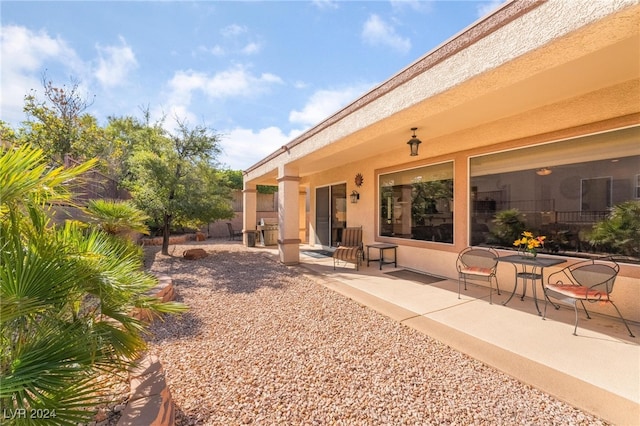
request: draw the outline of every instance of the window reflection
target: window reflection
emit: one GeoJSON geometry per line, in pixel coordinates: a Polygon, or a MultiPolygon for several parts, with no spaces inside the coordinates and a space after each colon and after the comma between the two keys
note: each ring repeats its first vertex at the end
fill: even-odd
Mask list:
{"type": "Polygon", "coordinates": [[[548,237],[543,251],[551,253],[583,256],[618,255],[639,258],[640,237],[637,233],[639,217],[634,223],[617,223],[620,239],[629,238],[637,240],[628,247],[606,241],[594,234],[594,229],[607,221],[615,209],[634,209],[640,202],[636,193],[636,182],[640,166],[640,131],[637,127],[552,144],[488,155],[471,159],[470,196],[470,241],[472,245],[487,245],[511,248],[514,240],[525,230],[548,237]]]}
{"type": "Polygon", "coordinates": [[[380,227],[379,231],[382,236],[449,243],[453,243],[453,162],[446,163],[380,175],[379,180],[380,195],[379,218],[380,227]]]}

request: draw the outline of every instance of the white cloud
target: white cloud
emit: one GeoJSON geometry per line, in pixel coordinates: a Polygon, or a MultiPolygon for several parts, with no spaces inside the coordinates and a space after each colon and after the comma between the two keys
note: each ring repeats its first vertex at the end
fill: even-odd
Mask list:
{"type": "Polygon", "coordinates": [[[98,51],[98,66],[95,72],[95,78],[105,87],[113,87],[127,83],[127,74],[138,66],[133,50],[126,43],[125,39],[120,37],[121,46],[110,46],[102,47],[98,44],[96,47],[98,51]]]}
{"type": "Polygon", "coordinates": [[[373,13],[365,23],[361,34],[364,41],[369,44],[375,46],[387,46],[402,53],[405,53],[409,51],[411,47],[411,42],[408,38],[404,38],[397,34],[394,27],[384,21],[377,15],[373,13]]]}
{"type": "Polygon", "coordinates": [[[189,111],[187,106],[175,104],[173,105],[169,105],[166,109],[161,106],[157,106],[150,109],[150,116],[151,122],[158,122],[163,120],[162,127],[170,133],[177,133],[179,129],[178,122],[175,120],[180,120],[180,122],[189,123],[198,123],[198,120],[196,116],[193,112],[189,111]]]}
{"type": "Polygon", "coordinates": [[[308,87],[308,85],[305,81],[299,80],[298,80],[293,83],[294,88],[299,89],[303,89],[307,87],[308,87]]]}
{"type": "Polygon", "coordinates": [[[237,37],[238,35],[246,33],[248,30],[246,26],[243,26],[235,24],[231,24],[231,25],[225,27],[220,30],[220,34],[222,35],[226,38],[230,38],[237,37]]]}
{"type": "Polygon", "coordinates": [[[203,52],[211,54],[218,57],[221,57],[233,54],[234,53],[238,53],[242,55],[254,55],[259,53],[262,49],[262,44],[258,42],[248,42],[242,47],[224,47],[218,44],[217,44],[210,48],[203,46],[198,46],[197,53],[203,52]]]}
{"type": "Polygon", "coordinates": [[[169,81],[170,99],[173,103],[186,104],[190,103],[192,92],[201,92],[209,98],[214,99],[219,99],[235,97],[248,97],[265,92],[271,85],[283,83],[279,76],[269,73],[258,75],[251,74],[244,66],[238,65],[231,68],[212,75],[191,70],[176,72],[173,78],[169,81]]]}
{"type": "Polygon", "coordinates": [[[45,59],[52,58],[60,58],[61,62],[71,61],[71,65],[78,62],[77,54],[62,40],[58,38],[53,38],[43,31],[35,32],[23,27],[10,25],[2,28],[1,36],[1,45],[3,61],[3,69],[6,67],[15,70],[19,70],[34,71],[40,69],[45,59]]]}
{"type": "Polygon", "coordinates": [[[506,1],[504,0],[491,0],[490,2],[486,3],[482,3],[476,6],[476,9],[478,18],[480,18],[484,17],[495,10],[496,9],[506,1]]]}
{"type": "Polygon", "coordinates": [[[14,124],[24,119],[24,114],[22,110],[24,103],[24,97],[31,89],[42,89],[42,73],[47,62],[56,62],[62,64],[69,74],[76,76],[83,75],[85,67],[76,54],[62,39],[49,36],[45,31],[33,31],[25,27],[9,25],[2,27],[0,34],[0,88],[1,94],[0,109],[4,121],[14,124]]]}
{"type": "Polygon", "coordinates": [[[302,130],[293,130],[288,134],[283,133],[281,129],[277,127],[270,127],[258,130],[257,132],[251,129],[236,128],[223,133],[223,137],[221,143],[223,152],[219,160],[224,164],[235,170],[244,170],[251,166],[289,142],[302,133],[302,130]]]}
{"type": "Polygon", "coordinates": [[[255,54],[261,51],[261,46],[259,43],[253,42],[249,42],[241,51],[242,53],[248,55],[255,54]]]}
{"type": "Polygon", "coordinates": [[[363,84],[345,88],[333,90],[321,90],[314,93],[310,98],[301,111],[292,111],[289,115],[289,121],[309,127],[318,124],[332,115],[364,93],[367,90],[372,86],[363,84]]]}
{"type": "Polygon", "coordinates": [[[214,45],[209,51],[215,56],[222,56],[226,53],[225,52],[224,48],[218,45],[214,45]]]}
{"type": "Polygon", "coordinates": [[[221,56],[231,54],[253,55],[259,53],[262,48],[262,43],[251,39],[256,37],[253,37],[249,34],[249,30],[246,26],[242,26],[237,24],[231,24],[221,29],[219,32],[224,39],[222,44],[217,44],[210,48],[201,48],[199,49],[210,53],[216,56],[221,56]]]}
{"type": "MultiPolygon", "coordinates": [[[[210,100],[221,100],[242,97],[251,97],[268,91],[271,86],[283,83],[281,78],[271,73],[265,73],[258,75],[253,74],[245,67],[238,65],[212,75],[192,70],[184,70],[176,72],[173,77],[167,84],[168,92],[165,98],[164,107],[155,109],[152,118],[158,119],[164,116],[170,121],[177,118],[193,123],[201,121],[191,110],[193,96],[199,94],[203,95],[210,100]]],[[[174,124],[166,122],[167,129],[171,130],[174,124]]]]}
{"type": "Polygon", "coordinates": [[[433,7],[433,2],[429,1],[419,0],[390,0],[393,10],[409,9],[416,12],[423,13],[428,13],[432,11],[433,7]]]}
{"type": "Polygon", "coordinates": [[[313,0],[313,2],[312,2],[317,8],[322,10],[327,9],[338,9],[339,7],[339,2],[335,0],[313,0]]]}
{"type": "Polygon", "coordinates": [[[223,154],[220,159],[222,163],[229,165],[233,169],[246,169],[293,140],[307,129],[321,122],[351,102],[371,88],[372,84],[360,84],[349,87],[332,90],[320,90],[313,94],[301,111],[292,111],[289,116],[290,122],[297,124],[301,128],[292,130],[287,134],[279,128],[274,126],[255,131],[251,129],[237,128],[225,132],[222,142],[223,154]]]}

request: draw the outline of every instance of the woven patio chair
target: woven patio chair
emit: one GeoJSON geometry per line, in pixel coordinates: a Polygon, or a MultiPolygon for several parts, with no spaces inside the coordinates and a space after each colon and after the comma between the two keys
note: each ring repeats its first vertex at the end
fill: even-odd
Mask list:
{"type": "Polygon", "coordinates": [[[346,227],[342,233],[342,240],[333,253],[334,269],[335,271],[337,265],[341,262],[348,263],[353,263],[357,271],[364,258],[364,255],[362,239],[362,227],[346,227]]]}

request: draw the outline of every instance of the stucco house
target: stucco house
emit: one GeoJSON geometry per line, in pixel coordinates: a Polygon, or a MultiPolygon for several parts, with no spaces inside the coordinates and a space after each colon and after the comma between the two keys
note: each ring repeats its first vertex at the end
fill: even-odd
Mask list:
{"type": "MultiPolygon", "coordinates": [[[[399,266],[456,279],[456,254],[469,245],[497,246],[503,254],[513,253],[509,234],[500,228],[513,214],[525,229],[547,236],[549,256],[564,256],[571,263],[603,249],[590,247],[583,235],[615,205],[640,199],[640,9],[639,1],[526,0],[509,2],[450,39],[369,92],[254,165],[244,172],[243,227],[246,232],[256,230],[256,185],[278,185],[279,257],[284,264],[298,264],[300,243],[326,248],[338,244],[343,227],[362,226],[364,245],[383,242],[396,244],[399,266]],[[417,155],[411,155],[410,138],[420,139],[417,155]]],[[[615,290],[616,302],[628,320],[640,321],[640,263],[622,262],[615,290]]],[[[503,286],[508,289],[510,272],[505,270],[503,286]]]]}

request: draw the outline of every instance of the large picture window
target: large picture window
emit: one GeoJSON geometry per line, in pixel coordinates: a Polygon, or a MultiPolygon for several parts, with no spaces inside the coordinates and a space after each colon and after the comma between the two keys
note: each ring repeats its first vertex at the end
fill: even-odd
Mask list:
{"type": "Polygon", "coordinates": [[[522,149],[475,157],[470,160],[470,241],[472,245],[487,245],[513,248],[513,243],[524,230],[546,236],[544,251],[551,253],[584,256],[614,255],[636,260],[640,257],[639,215],[640,205],[637,196],[637,176],[640,169],[640,127],[626,129],[522,149]],[[625,220],[612,220],[613,214],[625,220]]]}
{"type": "Polygon", "coordinates": [[[449,162],[440,164],[379,175],[379,234],[383,236],[448,243],[453,243],[453,163],[449,162]]]}

